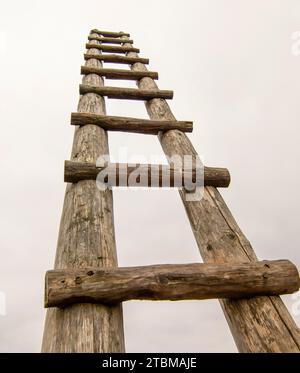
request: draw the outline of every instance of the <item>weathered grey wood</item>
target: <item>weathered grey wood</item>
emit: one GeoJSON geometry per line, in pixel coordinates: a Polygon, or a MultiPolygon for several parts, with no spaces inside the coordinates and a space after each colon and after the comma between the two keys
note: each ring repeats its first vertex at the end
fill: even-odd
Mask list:
{"type": "Polygon", "coordinates": [[[87,43],[86,46],[87,49],[97,49],[104,52],[121,53],[135,52],[139,53],[141,51],[137,48],[135,48],[131,46],[118,46],[112,45],[98,44],[100,45],[93,43],[87,43]]]}
{"type": "Polygon", "coordinates": [[[230,175],[228,170],[224,168],[219,168],[205,167],[204,170],[198,170],[199,174],[198,181],[196,178],[196,170],[187,171],[187,170],[182,171],[176,169],[172,166],[149,164],[140,164],[134,165],[118,163],[111,163],[103,167],[97,167],[95,163],[87,162],[83,162],[65,161],[64,182],[76,183],[83,180],[96,180],[100,171],[106,169],[111,181],[108,185],[113,186],[126,186],[149,187],[153,186],[162,187],[176,187],[191,186],[192,180],[198,186],[208,185],[212,185],[216,187],[228,187],[230,183],[230,175]],[[138,185],[133,185],[130,182],[131,179],[136,184],[136,178],[138,178],[138,185]]]}
{"type": "MultiPolygon", "coordinates": [[[[267,297],[263,296],[249,299],[237,300],[221,300],[220,302],[239,351],[244,352],[300,352],[300,331],[282,301],[278,296],[267,297]]],[[[188,216],[201,254],[205,262],[214,263],[239,263],[256,261],[257,258],[249,242],[238,226],[218,190],[213,187],[205,187],[203,198],[199,201],[187,201],[185,190],[180,190],[180,194],[188,216]]],[[[164,151],[169,156],[176,154],[182,156],[189,154],[196,156],[196,152],[188,138],[184,133],[173,130],[159,134],[159,138],[164,151]]],[[[154,100],[146,102],[146,107],[151,120],[176,120],[165,100],[154,100]]],[[[159,88],[151,78],[142,78],[138,83],[139,88],[143,90],[147,89],[151,90],[159,88]]],[[[130,67],[135,71],[144,71],[148,69],[143,64],[137,63],[130,67]]],[[[137,53],[129,53],[129,57],[137,57],[137,53]]]]}
{"type": "MultiPolygon", "coordinates": [[[[120,44],[123,44],[124,42],[124,40],[118,38],[106,37],[100,37],[94,34],[93,36],[89,36],[88,39],[91,40],[96,40],[102,43],[120,44]]],[[[126,43],[131,44],[133,44],[133,40],[128,39],[127,41],[126,39],[126,43]]]]}
{"type": "MultiPolygon", "coordinates": [[[[66,269],[83,268],[88,266],[109,268],[117,266],[117,260],[113,219],[113,199],[111,190],[99,191],[93,181],[83,181],[76,184],[71,184],[67,186],[59,233],[55,265],[55,269],[66,269]]],[[[42,350],[44,352],[124,352],[124,345],[122,310],[121,304],[111,307],[89,304],[77,304],[63,309],[52,309],[47,311],[42,350]]],[[[106,130],[96,126],[88,125],[81,127],[76,127],[75,132],[72,153],[72,161],[95,162],[98,157],[109,152],[106,130]]],[[[95,94],[86,94],[79,99],[78,112],[87,112],[105,115],[105,103],[103,98],[95,94]]],[[[92,74],[83,77],[83,83],[98,86],[103,86],[102,77],[92,74]]],[[[86,65],[101,68],[101,63],[95,59],[89,59],[86,65]]],[[[91,49],[89,53],[96,54],[100,51],[91,49]]]]}
{"type": "Polygon", "coordinates": [[[92,54],[84,54],[85,61],[86,60],[93,59],[97,59],[97,60],[110,63],[129,64],[133,64],[137,62],[139,62],[145,64],[149,64],[149,59],[137,57],[131,57],[119,55],[110,54],[108,55],[99,54],[99,55],[94,54],[90,53],[92,54]]]}
{"type": "Polygon", "coordinates": [[[173,129],[177,129],[183,132],[192,132],[193,128],[193,122],[189,121],[155,121],[136,118],[98,115],[86,113],[71,113],[71,124],[74,125],[80,125],[80,126],[89,124],[98,125],[106,130],[113,131],[119,131],[137,133],[154,135],[161,131],[165,131],[173,129]]]}
{"type": "Polygon", "coordinates": [[[151,100],[156,98],[173,99],[173,91],[156,89],[150,90],[141,90],[132,88],[114,87],[101,87],[89,85],[81,84],[80,87],[80,94],[94,93],[99,95],[106,96],[109,98],[119,99],[142,100],[151,100]]]}
{"type": "Polygon", "coordinates": [[[127,80],[138,80],[144,77],[150,77],[153,79],[158,79],[158,74],[159,73],[150,71],[144,72],[136,72],[131,70],[121,69],[110,69],[102,68],[100,69],[91,67],[83,66],[81,68],[81,74],[85,75],[88,74],[96,74],[100,76],[103,76],[108,79],[127,80]]]}
{"type": "Polygon", "coordinates": [[[105,37],[109,37],[116,38],[124,36],[129,37],[130,37],[130,33],[118,32],[102,31],[97,29],[93,29],[91,32],[91,34],[97,34],[101,35],[105,37]]]}
{"type": "Polygon", "coordinates": [[[299,290],[299,275],[296,267],[290,262],[285,260],[254,262],[239,264],[204,264],[158,265],[112,269],[105,269],[93,268],[74,270],[64,270],[48,271],[45,280],[45,307],[64,307],[70,304],[85,302],[90,303],[113,304],[131,300],[150,300],[154,301],[165,300],[173,301],[188,300],[198,300],[218,298],[243,298],[264,295],[290,294],[299,290]]]}

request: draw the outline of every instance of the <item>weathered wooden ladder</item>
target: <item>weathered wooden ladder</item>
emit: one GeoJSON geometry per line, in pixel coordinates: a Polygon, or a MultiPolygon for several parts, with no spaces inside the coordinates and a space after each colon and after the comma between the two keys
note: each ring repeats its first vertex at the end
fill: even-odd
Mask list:
{"type": "MultiPolygon", "coordinates": [[[[174,92],[159,90],[154,80],[158,78],[158,73],[147,70],[148,59],[139,57],[129,34],[91,30],[85,56],[86,64],[81,68],[83,83],[80,87],[80,99],[77,113],[72,113],[71,124],[76,125],[71,161],[65,163],[65,181],[68,182],[62,215],[54,271],[46,272],[45,303],[48,308],[45,325],[42,352],[125,352],[123,331],[122,302],[130,299],[173,300],[219,298],[222,307],[239,351],[244,352],[300,352],[299,330],[278,295],[299,291],[299,277],[296,267],[287,260],[259,262],[250,244],[238,226],[216,187],[225,187],[229,186],[230,176],[226,169],[204,167],[203,197],[193,202],[187,198],[189,191],[184,187],[178,188],[204,263],[183,265],[163,265],[129,268],[118,268],[114,233],[112,189],[98,190],[95,180],[100,170],[96,162],[99,156],[109,153],[107,131],[119,131],[158,135],[164,152],[168,157],[189,155],[196,158],[197,154],[185,132],[192,132],[192,122],[176,120],[165,100],[172,98],[174,92]],[[106,116],[104,96],[111,98],[144,100],[150,120],[106,116]],[[136,80],[138,89],[105,87],[103,77],[110,79],[136,80]],[[129,64],[131,69],[104,69],[102,62],[129,64]],[[103,54],[102,52],[123,53],[119,54],[103,54]]],[[[112,186],[129,185],[128,178],[123,176],[131,173],[136,168],[125,164],[114,164],[117,176],[112,186]]],[[[143,186],[151,186],[151,166],[142,165],[143,186]]],[[[156,170],[156,181],[162,186],[162,174],[167,166],[159,166],[156,170]]],[[[179,171],[170,165],[169,170],[174,179],[179,171]]],[[[192,168],[188,173],[194,175],[196,169],[192,168]]]]}

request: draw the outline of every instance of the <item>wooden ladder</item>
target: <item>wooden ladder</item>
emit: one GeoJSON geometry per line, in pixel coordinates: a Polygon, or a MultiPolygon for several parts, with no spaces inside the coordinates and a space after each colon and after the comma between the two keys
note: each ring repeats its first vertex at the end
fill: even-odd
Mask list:
{"type": "MultiPolygon", "coordinates": [[[[46,272],[45,305],[47,309],[42,352],[125,352],[123,329],[122,302],[131,299],[166,300],[199,299],[218,298],[238,348],[239,352],[300,352],[300,332],[278,294],[299,291],[299,277],[296,267],[287,260],[259,262],[250,244],[238,226],[217,189],[229,186],[230,176],[226,169],[205,167],[203,171],[204,188],[197,184],[195,188],[202,188],[203,198],[193,201],[188,199],[189,192],[184,186],[178,188],[203,260],[204,264],[164,265],[128,268],[118,268],[113,218],[113,202],[111,189],[98,190],[95,180],[101,169],[111,167],[118,176],[110,186],[126,185],[130,184],[123,171],[130,174],[136,168],[125,164],[107,164],[101,168],[96,163],[99,156],[109,154],[107,131],[119,131],[157,135],[167,157],[191,155],[196,160],[197,154],[185,133],[193,130],[193,124],[189,121],[176,121],[166,100],[173,98],[173,91],[159,90],[155,82],[159,74],[146,69],[149,60],[138,56],[139,50],[133,47],[133,42],[126,33],[92,30],[88,38],[87,52],[84,56],[86,63],[80,70],[83,75],[78,112],[71,115],[71,125],[76,125],[71,160],[65,162],[65,180],[67,185],[59,233],[55,265],[55,270],[46,272]],[[116,117],[106,115],[104,96],[110,98],[144,100],[150,119],[116,117]],[[106,87],[102,78],[132,80],[137,82],[137,89],[106,87]],[[104,62],[130,64],[130,70],[102,68],[104,62]]],[[[172,163],[167,171],[168,166],[157,165],[155,176],[161,187],[163,172],[168,171],[175,178],[180,170],[172,168],[172,163]]],[[[141,165],[141,186],[151,186],[151,165],[141,165]]],[[[193,177],[198,169],[193,166],[186,174],[193,177]]]]}

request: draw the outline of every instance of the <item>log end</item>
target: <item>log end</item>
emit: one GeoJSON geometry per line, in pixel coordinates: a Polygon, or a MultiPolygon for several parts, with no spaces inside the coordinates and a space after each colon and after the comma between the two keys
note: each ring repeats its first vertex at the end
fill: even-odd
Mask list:
{"type": "Polygon", "coordinates": [[[229,187],[229,186],[231,182],[231,175],[228,169],[224,168],[224,180],[223,178],[224,183],[223,187],[229,187]]]}
{"type": "Polygon", "coordinates": [[[204,185],[206,186],[210,186],[218,188],[227,188],[230,184],[231,180],[231,176],[229,170],[226,168],[220,168],[204,167],[204,185]]]}
{"type": "Polygon", "coordinates": [[[48,283],[49,285],[48,272],[50,271],[47,271],[45,275],[44,293],[44,308],[48,308],[50,307],[49,302],[49,290],[48,283]]]}
{"type": "Polygon", "coordinates": [[[65,160],[64,165],[64,182],[69,183],[74,183],[78,181],[78,180],[75,179],[74,174],[75,176],[74,167],[75,163],[71,161],[65,160]]]}

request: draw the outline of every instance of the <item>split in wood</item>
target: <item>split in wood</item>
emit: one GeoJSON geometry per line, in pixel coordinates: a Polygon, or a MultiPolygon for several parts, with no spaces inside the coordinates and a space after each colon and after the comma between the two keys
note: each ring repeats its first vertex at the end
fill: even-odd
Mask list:
{"type": "Polygon", "coordinates": [[[97,44],[91,43],[87,43],[86,46],[87,49],[98,49],[105,52],[119,53],[123,53],[134,52],[138,53],[141,51],[137,48],[131,47],[118,46],[110,45],[97,44]]]}
{"type": "Polygon", "coordinates": [[[106,130],[113,131],[118,131],[136,133],[156,135],[161,131],[175,130],[179,130],[183,132],[192,132],[193,128],[193,122],[189,121],[184,121],[150,120],[134,118],[113,116],[100,115],[85,113],[71,113],[71,124],[81,126],[91,124],[100,126],[106,130]]]}
{"type": "Polygon", "coordinates": [[[169,165],[147,164],[137,164],[133,165],[124,163],[112,163],[106,164],[102,167],[97,167],[96,163],[83,162],[65,161],[64,181],[70,183],[76,183],[83,180],[96,180],[105,184],[109,187],[117,186],[118,187],[169,187],[184,188],[191,191],[198,187],[206,186],[223,187],[228,187],[230,183],[230,174],[228,170],[224,168],[217,168],[207,167],[189,170],[185,169],[179,169],[169,165]]]}
{"type": "Polygon", "coordinates": [[[104,55],[102,54],[96,55],[98,54],[92,54],[86,53],[88,54],[84,54],[84,56],[85,60],[92,59],[96,59],[105,62],[111,63],[128,64],[132,65],[138,62],[142,63],[146,65],[149,64],[149,59],[138,57],[132,57],[119,55],[111,54],[104,55]]]}
{"type": "Polygon", "coordinates": [[[92,40],[96,40],[101,42],[102,43],[120,44],[128,43],[129,44],[133,44],[133,40],[127,39],[126,40],[117,38],[105,37],[100,37],[95,35],[91,36],[91,35],[87,37],[89,38],[87,39],[92,40]]]}
{"type": "Polygon", "coordinates": [[[211,299],[216,298],[228,298],[232,299],[268,295],[289,294],[299,290],[299,275],[296,267],[290,261],[284,260],[253,262],[241,264],[194,264],[172,265],[159,265],[139,267],[109,269],[103,268],[94,268],[67,270],[55,270],[46,272],[45,287],[45,307],[62,307],[76,303],[91,303],[114,304],[130,300],[149,300],[158,301],[167,300],[171,301],[211,299]]]}
{"type": "Polygon", "coordinates": [[[100,35],[105,37],[109,37],[116,38],[124,36],[130,37],[130,33],[118,32],[102,31],[97,29],[93,29],[92,31],[91,29],[91,33],[96,33],[100,35]]]}
{"type": "Polygon", "coordinates": [[[99,68],[87,66],[82,66],[81,69],[81,74],[85,75],[90,74],[96,74],[100,76],[103,76],[108,79],[127,80],[138,80],[145,77],[149,77],[153,79],[158,79],[158,74],[157,72],[147,71],[138,71],[136,72],[131,70],[121,69],[113,69],[99,68]]]}
{"type": "Polygon", "coordinates": [[[145,90],[132,88],[114,87],[100,87],[80,84],[80,94],[84,94],[91,93],[97,94],[101,96],[106,96],[109,98],[120,99],[137,100],[141,100],[146,101],[151,100],[155,98],[172,99],[173,97],[173,91],[167,90],[161,90],[157,89],[145,90]]]}

